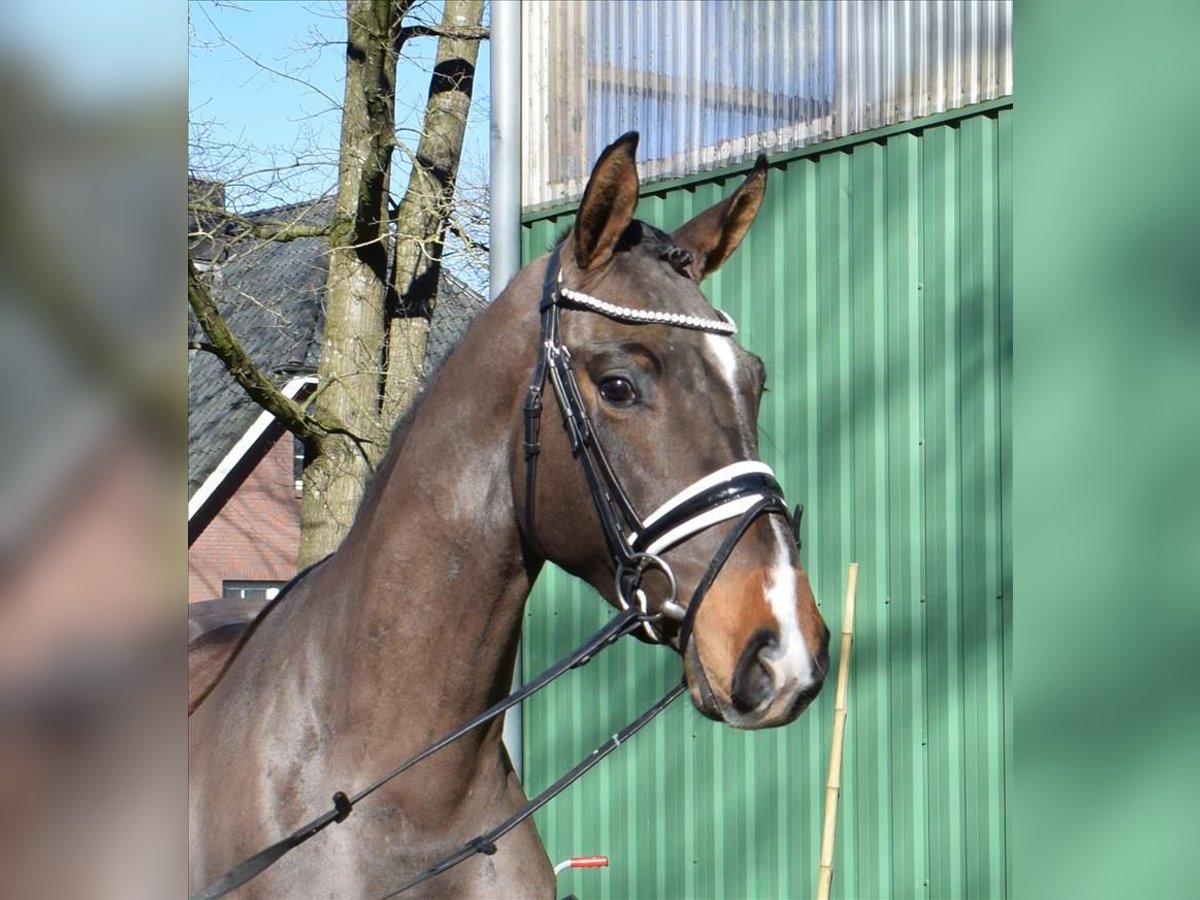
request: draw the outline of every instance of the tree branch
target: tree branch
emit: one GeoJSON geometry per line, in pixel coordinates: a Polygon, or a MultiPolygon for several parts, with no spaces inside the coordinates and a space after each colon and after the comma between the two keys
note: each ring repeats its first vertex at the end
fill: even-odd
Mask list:
{"type": "Polygon", "coordinates": [[[200,278],[189,254],[188,263],[188,301],[208,340],[207,349],[214,353],[252,400],[279,420],[284,427],[305,442],[306,446],[319,447],[324,437],[333,433],[350,434],[347,430],[329,414],[310,414],[300,404],[288,397],[256,366],[222,317],[207,287],[200,278]]]}
{"type": "Polygon", "coordinates": [[[332,226],[328,224],[324,225],[289,224],[268,222],[263,224],[248,227],[245,233],[257,238],[282,243],[304,238],[325,237],[331,233],[332,226]]]}
{"type": "Polygon", "coordinates": [[[337,101],[324,91],[312,83],[283,71],[267,65],[241,48],[226,36],[216,24],[205,8],[199,7],[201,11],[210,25],[220,38],[221,42],[230,47],[245,60],[271,74],[297,83],[311,90],[329,102],[333,107],[337,107],[337,101]]]}
{"type": "Polygon", "coordinates": [[[463,226],[457,220],[451,220],[448,224],[451,231],[458,236],[468,250],[478,251],[490,255],[490,249],[489,245],[474,238],[466,232],[463,226]]]}
{"type": "MultiPolygon", "coordinates": [[[[189,211],[197,213],[209,214],[220,217],[226,222],[233,223],[240,227],[236,237],[252,236],[257,238],[281,243],[304,238],[329,236],[333,226],[328,223],[319,225],[271,220],[256,222],[215,205],[199,202],[189,203],[189,211]]],[[[195,236],[201,232],[192,232],[195,236]]]]}
{"type": "Polygon", "coordinates": [[[490,29],[482,26],[458,26],[442,24],[423,23],[403,27],[399,30],[396,45],[398,51],[409,38],[418,37],[444,37],[462,40],[485,40],[490,39],[490,29]]]}

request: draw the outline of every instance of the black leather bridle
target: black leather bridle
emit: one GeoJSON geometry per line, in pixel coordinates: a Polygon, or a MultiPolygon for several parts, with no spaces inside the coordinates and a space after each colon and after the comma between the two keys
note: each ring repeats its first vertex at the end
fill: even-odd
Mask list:
{"type": "MultiPolygon", "coordinates": [[[[536,474],[544,384],[549,377],[574,454],[580,462],[614,562],[617,598],[623,610],[574,651],[500,701],[408,759],[358,793],[335,792],[331,809],[223,874],[190,900],[215,900],[247,882],[331,824],[344,821],[359,802],[408,769],[531,696],[568,671],[585,665],[594,655],[640,627],[651,641],[673,645],[685,655],[702,601],[741,537],[761,514],[778,514],[787,518],[798,540],[801,506],[791,516],[770,467],[758,461],[738,461],[694,482],[643,518],[639,516],[612,469],[594,431],[571,366],[571,351],[561,342],[559,312],[565,307],[587,310],[626,322],[669,325],[727,335],[736,333],[736,325],[722,311],[718,320],[623,307],[563,287],[558,247],[551,253],[543,286],[539,356],[525,403],[524,449],[527,467],[525,513],[527,539],[533,540],[536,474]],[[737,519],[708,565],[685,608],[678,603],[674,573],[660,554],[712,525],[732,519],[737,519]],[[670,590],[653,611],[640,582],[653,569],[664,574],[670,590]],[[680,623],[672,641],[661,628],[665,619],[680,623]]],[[[545,805],[652,720],[687,689],[682,679],[631,723],[613,735],[558,780],[499,824],[386,894],[386,900],[439,875],[476,854],[494,855],[498,840],[545,805]]]]}
{"type": "Polygon", "coordinates": [[[742,536],[758,515],[781,514],[798,534],[798,516],[793,520],[771,468],[760,461],[739,461],[699,479],[644,517],[639,515],[610,464],[586,410],[571,363],[571,354],[561,338],[560,311],[564,307],[588,311],[633,324],[660,324],[729,336],[737,332],[732,319],[718,309],[719,320],[619,306],[564,287],[559,248],[554,248],[547,263],[540,306],[541,326],[539,356],[525,401],[524,449],[526,461],[525,524],[527,539],[535,539],[536,472],[540,445],[538,437],[545,380],[549,378],[561,413],[573,456],[580,462],[614,564],[617,601],[624,610],[637,605],[646,617],[643,627],[647,638],[658,643],[671,643],[662,627],[664,619],[680,623],[673,642],[681,654],[687,651],[696,617],[709,588],[742,536]],[[709,564],[685,608],[678,602],[674,573],[660,554],[707,528],[732,519],[737,520],[709,564]],[[652,569],[665,575],[669,591],[653,611],[640,582],[652,569]]]}

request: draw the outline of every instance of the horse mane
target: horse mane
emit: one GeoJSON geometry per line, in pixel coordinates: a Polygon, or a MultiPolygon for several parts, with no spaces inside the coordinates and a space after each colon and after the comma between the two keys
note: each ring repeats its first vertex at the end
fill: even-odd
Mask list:
{"type": "MultiPolygon", "coordinates": [[[[381,470],[386,469],[397,454],[397,448],[403,444],[405,435],[411,423],[423,405],[429,386],[454,348],[453,347],[433,369],[407,411],[400,418],[393,429],[388,449],[380,463],[369,475],[356,516],[373,500],[381,470]]],[[[263,608],[244,630],[222,665],[218,675],[214,677],[187,712],[189,716],[200,706],[215,687],[223,679],[229,668],[261,624],[298,581],[333,555],[332,553],[297,573],[263,608]]],[[[206,634],[196,638],[197,642],[203,641],[206,634]]]]}
{"type": "MultiPolygon", "coordinates": [[[[393,428],[388,449],[381,461],[369,474],[356,517],[375,500],[381,473],[388,469],[397,455],[409,428],[424,406],[430,388],[446,362],[462,342],[461,337],[431,368],[420,389],[407,410],[398,420],[393,428]]],[[[242,633],[221,667],[219,673],[209,684],[188,711],[189,716],[199,707],[223,677],[259,626],[298,581],[330,557],[326,556],[297,573],[261,611],[242,633]]],[[[195,639],[199,642],[204,640],[203,635],[195,639]]]]}
{"type": "Polygon", "coordinates": [[[425,405],[430,389],[448,360],[457,350],[470,330],[475,327],[479,317],[477,315],[463,334],[433,365],[423,379],[421,386],[407,409],[398,419],[392,429],[387,450],[379,462],[368,474],[360,504],[355,516],[355,522],[364,509],[374,502],[381,474],[389,470],[404,443],[410,426],[425,405]]]}
{"type": "Polygon", "coordinates": [[[360,511],[374,497],[382,473],[389,468],[392,461],[398,454],[405,441],[408,431],[416,417],[424,407],[430,387],[444,365],[445,361],[458,345],[456,344],[437,364],[425,378],[417,394],[413,399],[408,408],[399,418],[392,429],[388,448],[380,462],[368,474],[359,508],[360,511]]]}

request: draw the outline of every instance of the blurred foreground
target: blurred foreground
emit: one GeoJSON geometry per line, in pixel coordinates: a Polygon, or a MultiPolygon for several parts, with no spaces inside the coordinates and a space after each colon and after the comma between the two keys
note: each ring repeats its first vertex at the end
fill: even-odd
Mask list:
{"type": "MultiPolygon", "coordinates": [[[[0,3],[0,897],[154,898],[184,896],[186,857],[185,644],[185,127],[186,6],[166,3],[44,4],[45,40],[22,38],[32,1],[0,3]],[[158,9],[178,19],[161,35],[138,30],[158,9]],[[163,59],[165,43],[181,71],[149,76],[148,61],[163,59]],[[99,89],[108,73],[120,87],[99,89]]],[[[1200,610],[1200,304],[1197,286],[1200,192],[1194,161],[1200,95],[1192,41],[1200,26],[1193,4],[1169,2],[1137,5],[1021,4],[1016,17],[1018,139],[1015,212],[1015,536],[1017,720],[1016,897],[1190,897],[1196,894],[1194,838],[1200,833],[1200,707],[1195,698],[1200,610]]]]}
{"type": "MultiPolygon", "coordinates": [[[[0,897],[181,897],[186,868],[183,567],[185,517],[181,513],[186,380],[181,265],[183,257],[184,9],[177,13],[178,78],[136,78],[140,63],[121,66],[114,57],[132,48],[72,49],[72,66],[55,59],[64,44],[43,42],[29,4],[17,2],[0,13],[0,868],[0,897]],[[123,74],[107,90],[100,74],[107,63],[123,74]],[[88,85],[72,80],[72,73],[90,73],[88,85]]],[[[71,23],[70,44],[89,17],[59,9],[56,20],[71,23]]],[[[107,30],[120,27],[123,2],[104,9],[107,30]]]]}

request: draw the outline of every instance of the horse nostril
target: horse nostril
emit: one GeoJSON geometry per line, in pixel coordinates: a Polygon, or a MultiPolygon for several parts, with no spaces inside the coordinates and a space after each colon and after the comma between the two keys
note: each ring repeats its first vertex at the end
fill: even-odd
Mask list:
{"type": "Polygon", "coordinates": [[[732,683],[731,700],[733,706],[741,714],[759,707],[774,694],[774,678],[766,660],[778,647],[778,635],[765,629],[758,631],[745,648],[735,669],[732,683]]]}
{"type": "Polygon", "coordinates": [[[818,676],[819,680],[823,681],[828,672],[830,663],[828,643],[820,649],[816,662],[817,662],[818,676]]]}
{"type": "Polygon", "coordinates": [[[830,662],[829,653],[830,632],[827,626],[823,626],[824,636],[816,657],[816,662],[820,680],[824,678],[828,671],[830,662]]]}

